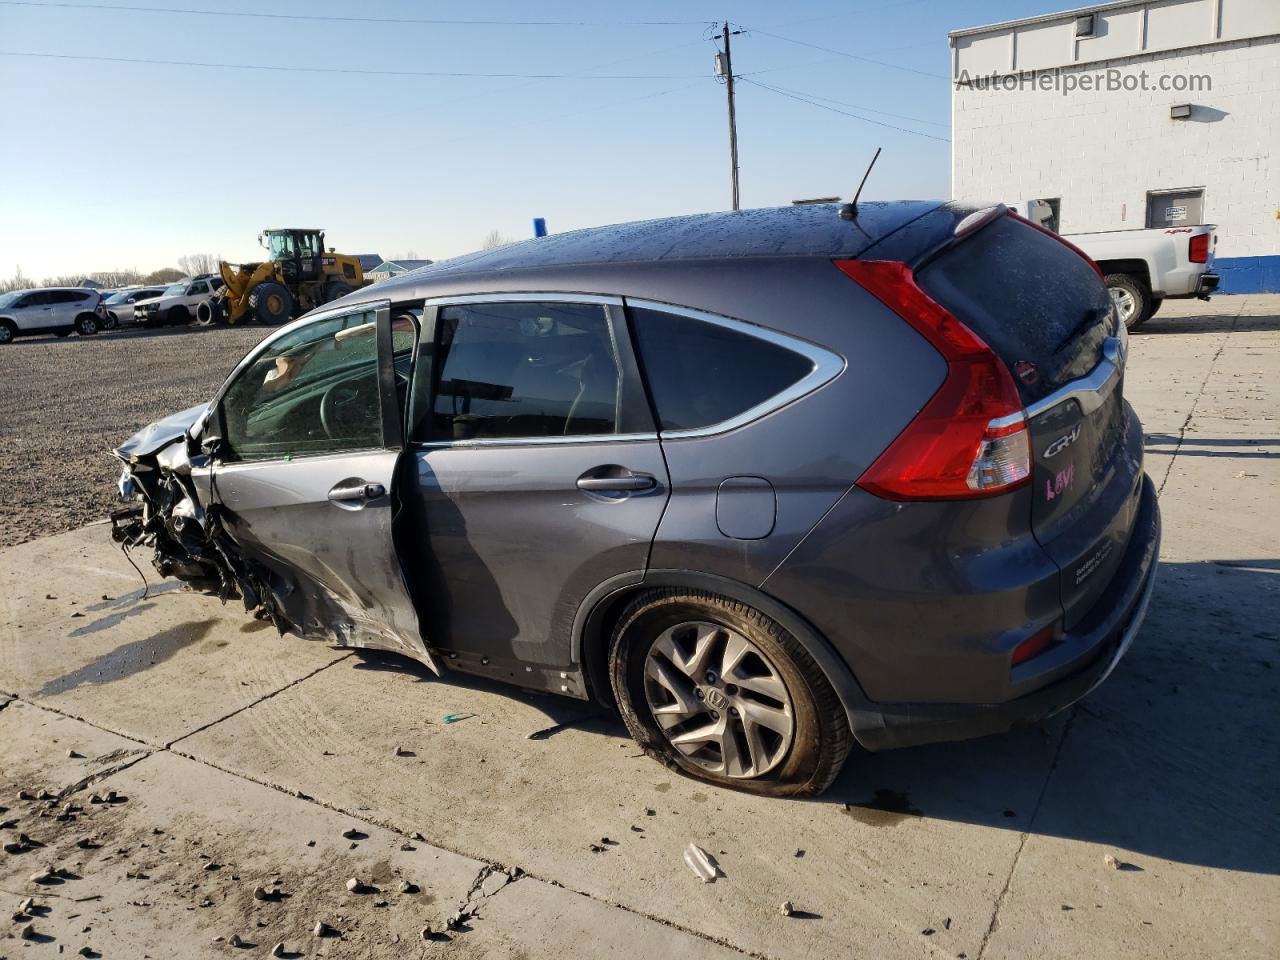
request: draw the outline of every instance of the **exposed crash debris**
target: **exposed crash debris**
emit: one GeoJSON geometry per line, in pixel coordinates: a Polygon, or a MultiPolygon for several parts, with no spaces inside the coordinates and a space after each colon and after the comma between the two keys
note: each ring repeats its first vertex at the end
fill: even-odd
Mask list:
{"type": "Polygon", "coordinates": [[[723,875],[716,860],[709,853],[691,842],[683,853],[683,860],[703,883],[713,883],[718,875],[723,875]]]}

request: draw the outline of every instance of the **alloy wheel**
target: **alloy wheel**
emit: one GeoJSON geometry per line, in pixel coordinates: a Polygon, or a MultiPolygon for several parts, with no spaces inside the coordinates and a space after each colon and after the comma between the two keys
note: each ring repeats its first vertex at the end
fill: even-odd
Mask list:
{"type": "Polygon", "coordinates": [[[1127,290],[1113,286],[1109,291],[1113,303],[1122,323],[1128,325],[1137,308],[1137,302],[1133,295],[1127,290]]]}
{"type": "Polygon", "coordinates": [[[672,747],[698,766],[722,776],[744,779],[759,777],[778,765],[786,756],[794,740],[795,716],[792,699],[777,669],[758,647],[737,631],[720,624],[692,620],[666,629],[653,641],[644,663],[644,688],[648,706],[672,747]]]}

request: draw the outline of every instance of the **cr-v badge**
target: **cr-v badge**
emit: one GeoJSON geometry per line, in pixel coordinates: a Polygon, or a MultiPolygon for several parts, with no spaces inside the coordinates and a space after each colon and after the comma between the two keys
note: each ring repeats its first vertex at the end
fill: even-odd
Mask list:
{"type": "Polygon", "coordinates": [[[1044,458],[1051,458],[1067,448],[1077,440],[1080,432],[1081,427],[1078,423],[1071,431],[1056,439],[1047,446],[1044,452],[1044,458]]]}

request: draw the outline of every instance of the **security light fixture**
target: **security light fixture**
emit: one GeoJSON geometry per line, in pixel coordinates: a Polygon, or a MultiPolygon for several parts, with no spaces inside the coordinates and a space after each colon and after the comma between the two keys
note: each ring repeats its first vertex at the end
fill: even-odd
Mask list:
{"type": "Polygon", "coordinates": [[[1189,104],[1183,104],[1179,105],[1175,105],[1170,108],[1170,118],[1176,120],[1184,120],[1188,119],[1192,116],[1193,106],[1189,104]]]}
{"type": "Polygon", "coordinates": [[[1091,37],[1095,36],[1095,14],[1085,14],[1087,15],[1078,16],[1075,21],[1075,36],[1078,38],[1091,37]]]}

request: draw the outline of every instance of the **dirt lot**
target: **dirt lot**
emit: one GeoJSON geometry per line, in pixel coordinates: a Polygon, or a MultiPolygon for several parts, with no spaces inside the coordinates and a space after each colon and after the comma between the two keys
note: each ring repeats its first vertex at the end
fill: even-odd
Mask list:
{"type": "Polygon", "coordinates": [[[115,484],[121,470],[109,451],[137,430],[159,417],[208,399],[235,363],[270,331],[257,325],[241,329],[122,331],[92,336],[22,338],[0,350],[0,473],[6,480],[6,497],[0,500],[0,549],[67,530],[104,517],[116,504],[115,484]]]}

